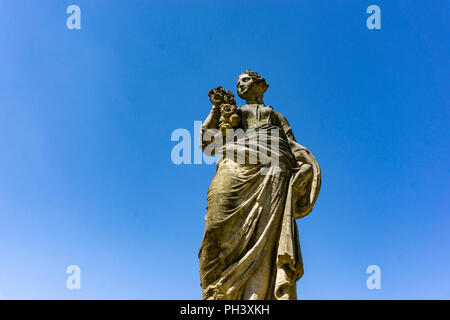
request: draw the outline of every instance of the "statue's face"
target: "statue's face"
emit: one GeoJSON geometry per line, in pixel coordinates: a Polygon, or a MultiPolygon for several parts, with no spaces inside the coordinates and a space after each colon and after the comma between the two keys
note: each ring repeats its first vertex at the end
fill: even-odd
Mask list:
{"type": "Polygon", "coordinates": [[[237,92],[239,96],[243,99],[246,99],[251,96],[257,94],[258,88],[256,87],[258,87],[253,78],[247,74],[242,74],[238,77],[237,86],[237,92]]]}

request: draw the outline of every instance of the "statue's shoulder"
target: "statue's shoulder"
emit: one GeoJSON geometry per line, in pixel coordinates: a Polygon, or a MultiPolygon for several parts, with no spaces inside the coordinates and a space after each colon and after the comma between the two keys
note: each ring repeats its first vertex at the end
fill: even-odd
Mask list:
{"type": "Polygon", "coordinates": [[[281,125],[285,130],[289,130],[290,129],[290,125],[286,117],[280,112],[274,111],[274,112],[279,120],[281,124],[281,125]]]}
{"type": "MultiPolygon", "coordinates": [[[[237,109],[247,109],[252,108],[247,105],[241,105],[243,106],[238,106],[237,109]]],[[[274,110],[273,106],[269,105],[263,105],[263,107],[266,107],[271,109],[274,110]]]]}
{"type": "Polygon", "coordinates": [[[281,112],[273,110],[273,111],[280,119],[285,120],[286,118],[281,112]]]}

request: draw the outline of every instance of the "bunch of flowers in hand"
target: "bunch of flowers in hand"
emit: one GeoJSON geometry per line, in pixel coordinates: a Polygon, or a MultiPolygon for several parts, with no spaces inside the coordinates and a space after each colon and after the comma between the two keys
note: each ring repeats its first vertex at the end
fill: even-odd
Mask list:
{"type": "Polygon", "coordinates": [[[238,125],[240,121],[240,118],[237,113],[237,108],[233,93],[231,91],[227,90],[220,86],[210,90],[208,94],[209,98],[211,102],[214,106],[219,107],[220,113],[219,128],[222,134],[226,136],[226,131],[232,129],[238,125]]]}

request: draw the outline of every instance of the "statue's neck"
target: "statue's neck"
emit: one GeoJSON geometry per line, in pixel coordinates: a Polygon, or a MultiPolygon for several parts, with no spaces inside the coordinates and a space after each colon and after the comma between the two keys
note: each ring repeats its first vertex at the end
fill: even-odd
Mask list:
{"type": "Polygon", "coordinates": [[[260,104],[264,105],[264,103],[262,97],[258,97],[258,98],[251,99],[247,99],[246,102],[247,105],[256,104],[260,104]]]}

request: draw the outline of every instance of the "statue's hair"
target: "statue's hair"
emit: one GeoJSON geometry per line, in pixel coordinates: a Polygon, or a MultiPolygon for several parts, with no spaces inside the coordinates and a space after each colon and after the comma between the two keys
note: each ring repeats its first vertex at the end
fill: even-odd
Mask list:
{"type": "Polygon", "coordinates": [[[263,93],[266,91],[269,86],[269,85],[263,77],[259,75],[256,71],[249,70],[245,70],[242,74],[246,74],[250,76],[255,82],[259,84],[259,83],[263,82],[264,85],[264,89],[263,93]]]}

